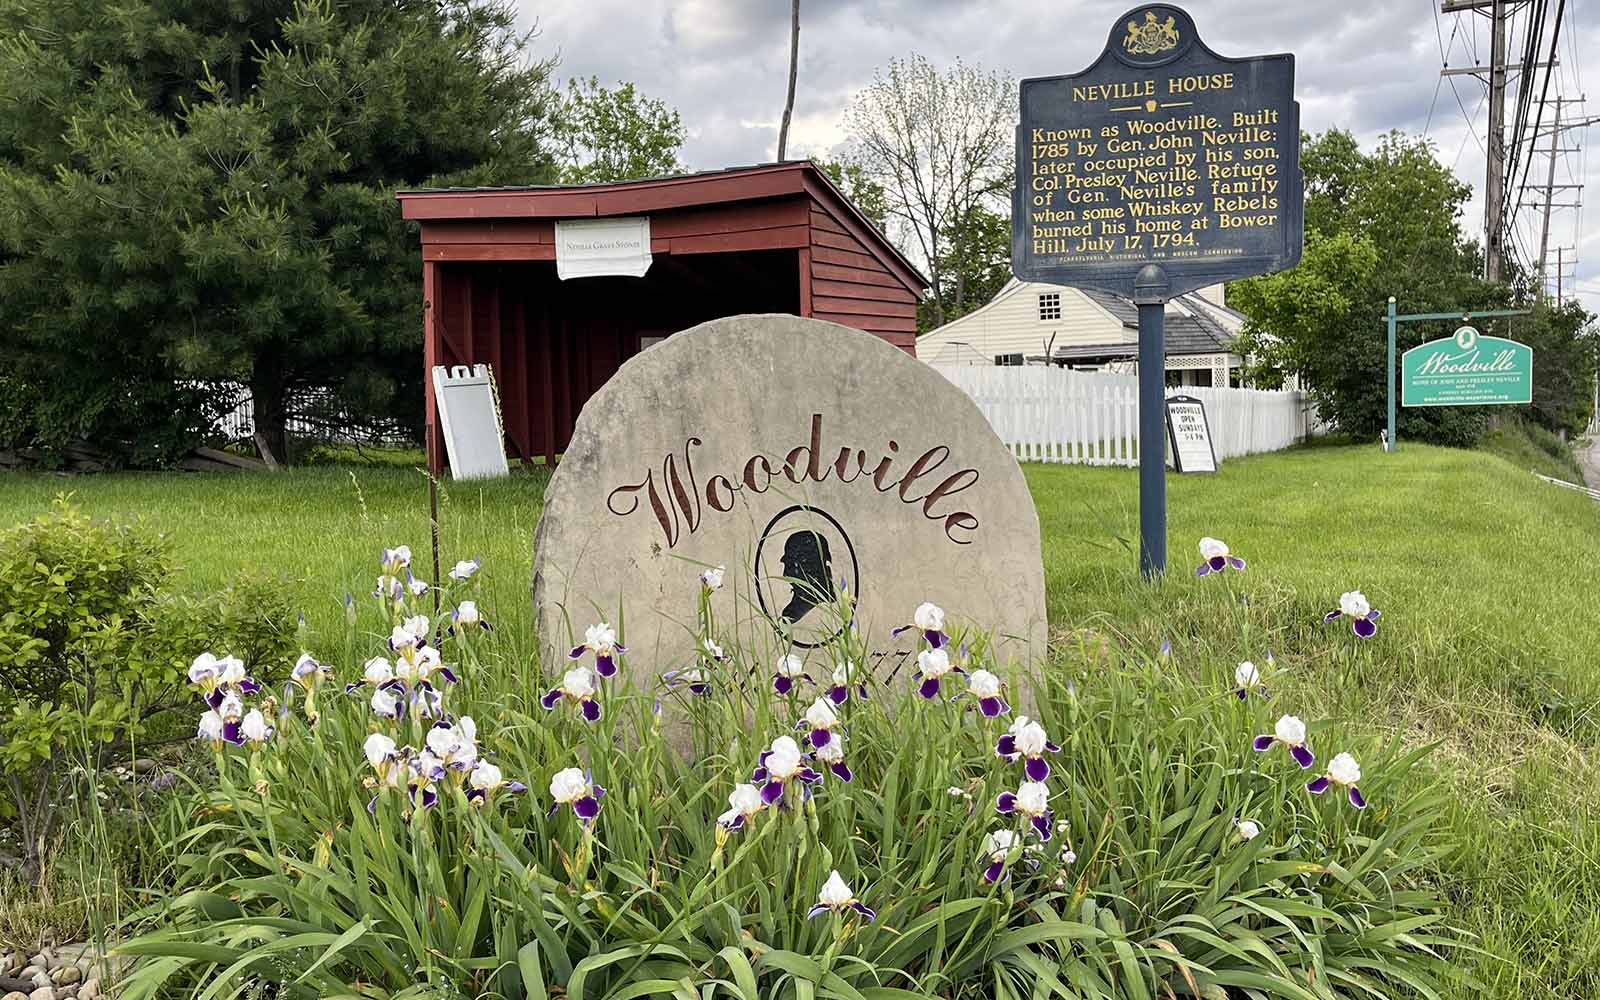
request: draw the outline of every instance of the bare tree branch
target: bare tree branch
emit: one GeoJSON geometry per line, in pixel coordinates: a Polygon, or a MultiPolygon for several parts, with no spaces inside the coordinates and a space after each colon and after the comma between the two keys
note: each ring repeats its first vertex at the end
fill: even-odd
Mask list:
{"type": "Polygon", "coordinates": [[[1000,200],[1009,188],[1013,171],[1016,88],[1009,75],[985,71],[959,61],[942,74],[924,57],[914,54],[905,60],[891,60],[847,109],[844,124],[852,145],[851,158],[886,191],[888,215],[896,220],[933,282],[934,321],[944,323],[947,307],[940,271],[952,236],[976,206],[1000,200]]]}

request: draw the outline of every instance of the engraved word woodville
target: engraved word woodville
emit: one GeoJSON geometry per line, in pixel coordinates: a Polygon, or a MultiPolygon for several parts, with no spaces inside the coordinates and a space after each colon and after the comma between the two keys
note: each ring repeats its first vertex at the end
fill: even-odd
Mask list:
{"type": "Polygon", "coordinates": [[[570,647],[568,631],[624,614],[629,661],[641,676],[684,666],[691,653],[699,571],[706,566],[727,566],[727,585],[713,596],[718,629],[817,660],[814,671],[831,671],[818,649],[842,627],[828,607],[843,586],[857,599],[857,625],[883,656],[896,660],[903,645],[888,634],[923,601],[937,602],[954,618],[997,633],[1002,653],[1026,660],[1043,651],[1045,616],[1037,514],[1017,464],[972,401],[931,368],[875,337],[834,324],[789,316],[743,316],[717,320],[677,334],[630,360],[583,407],[572,442],[549,485],[536,539],[534,594],[546,656],[570,647]]]}

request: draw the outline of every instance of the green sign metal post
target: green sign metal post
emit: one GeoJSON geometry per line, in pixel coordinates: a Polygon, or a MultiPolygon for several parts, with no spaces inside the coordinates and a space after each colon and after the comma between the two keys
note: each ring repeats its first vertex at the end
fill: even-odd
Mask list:
{"type": "MultiPolygon", "coordinates": [[[[1396,450],[1398,445],[1396,419],[1397,392],[1396,387],[1400,361],[1397,357],[1397,327],[1399,323],[1446,320],[1457,320],[1464,325],[1476,318],[1489,318],[1527,315],[1531,310],[1489,310],[1478,312],[1454,312],[1411,314],[1397,314],[1396,300],[1392,295],[1388,300],[1386,313],[1388,374],[1387,381],[1387,450],[1396,450]]],[[[1409,392],[1404,405],[1480,405],[1502,403],[1519,403],[1531,401],[1531,393],[1528,399],[1515,399],[1497,395],[1462,396],[1451,400],[1439,394],[1414,402],[1409,392]]],[[[1524,345],[1498,338],[1477,338],[1474,330],[1475,341],[1486,344],[1503,345],[1515,354],[1513,370],[1531,386],[1531,351],[1524,345]]],[[[1451,337],[1421,345],[1427,347],[1451,343],[1451,337]]],[[[1406,353],[1408,358],[1420,349],[1414,348],[1406,353]]]]}
{"type": "Polygon", "coordinates": [[[1386,450],[1392,451],[1397,449],[1396,407],[1397,325],[1396,300],[1394,296],[1389,296],[1387,306],[1387,369],[1388,373],[1387,396],[1387,434],[1385,442],[1386,450]]]}

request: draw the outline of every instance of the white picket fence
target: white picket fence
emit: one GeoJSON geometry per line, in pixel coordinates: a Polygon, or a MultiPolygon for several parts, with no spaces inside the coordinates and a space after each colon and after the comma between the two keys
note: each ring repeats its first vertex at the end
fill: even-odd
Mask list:
{"type": "MultiPolygon", "coordinates": [[[[1080,372],[1057,368],[935,365],[935,369],[973,398],[1000,438],[1021,461],[1118,466],[1137,466],[1139,450],[1137,383],[1136,376],[1080,372]]],[[[1317,432],[1316,418],[1303,392],[1242,389],[1185,387],[1169,390],[1169,395],[1184,394],[1203,400],[1218,460],[1286,448],[1317,432]]]]}

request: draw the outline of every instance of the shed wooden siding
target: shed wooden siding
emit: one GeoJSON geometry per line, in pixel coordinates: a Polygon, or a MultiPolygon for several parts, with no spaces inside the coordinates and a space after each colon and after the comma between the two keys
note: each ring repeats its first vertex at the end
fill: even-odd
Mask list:
{"type": "Polygon", "coordinates": [[[810,248],[807,262],[811,279],[808,315],[871,332],[916,356],[917,306],[920,297],[908,287],[907,275],[896,273],[869,249],[868,243],[882,235],[865,232],[863,223],[838,209],[824,192],[813,191],[813,203],[809,214],[810,248]]]}
{"type": "Polygon", "coordinates": [[[1077,344],[1102,344],[1136,340],[1136,335],[1080,291],[1071,288],[1033,283],[1021,283],[1007,288],[990,303],[921,337],[918,343],[918,355],[928,361],[952,360],[959,348],[949,346],[960,342],[988,358],[1007,354],[1042,355],[1053,335],[1055,348],[1077,344]],[[1060,292],[1062,309],[1060,320],[1039,319],[1039,295],[1060,292]]]}

